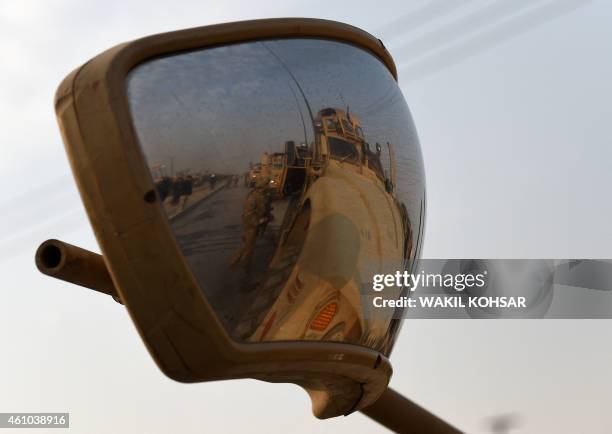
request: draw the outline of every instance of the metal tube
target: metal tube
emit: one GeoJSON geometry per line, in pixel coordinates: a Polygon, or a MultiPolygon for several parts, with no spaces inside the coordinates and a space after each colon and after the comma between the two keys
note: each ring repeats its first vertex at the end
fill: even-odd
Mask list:
{"type": "Polygon", "coordinates": [[[461,432],[446,422],[406,398],[389,387],[378,400],[372,405],[360,411],[364,414],[396,433],[403,434],[456,434],[461,432]]]}
{"type": "Polygon", "coordinates": [[[35,260],[37,267],[43,274],[94,290],[112,296],[116,301],[121,302],[102,255],[98,254],[64,242],[55,239],[51,239],[42,243],[36,251],[35,260]]]}

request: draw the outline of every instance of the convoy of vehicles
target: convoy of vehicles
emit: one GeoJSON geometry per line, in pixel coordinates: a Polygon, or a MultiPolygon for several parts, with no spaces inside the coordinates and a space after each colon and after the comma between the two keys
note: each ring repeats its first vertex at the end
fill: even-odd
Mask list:
{"type": "Polygon", "coordinates": [[[382,350],[390,344],[384,340],[392,321],[389,315],[378,317],[375,311],[365,315],[362,297],[373,274],[394,272],[404,266],[412,251],[410,226],[405,209],[394,196],[395,164],[392,146],[389,144],[389,170],[386,174],[381,159],[382,148],[378,143],[374,151],[366,141],[358,117],[337,108],[326,108],[319,111],[314,123],[315,141],[309,146],[297,146],[293,141],[285,142],[285,152],[263,156],[260,171],[270,177],[270,187],[276,200],[290,201],[282,226],[279,243],[262,286],[270,285],[270,281],[283,282],[270,308],[263,312],[255,330],[248,338],[253,341],[299,339],[344,341],[378,347],[382,350]],[[366,276],[362,270],[370,270],[366,276]]]}

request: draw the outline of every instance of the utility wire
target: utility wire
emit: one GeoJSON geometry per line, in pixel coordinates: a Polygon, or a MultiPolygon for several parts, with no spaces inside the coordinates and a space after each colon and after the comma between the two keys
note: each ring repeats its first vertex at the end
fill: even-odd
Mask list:
{"type": "MultiPolygon", "coordinates": [[[[478,42],[483,28],[491,28],[492,34],[497,27],[505,25],[504,19],[515,17],[513,28],[520,26],[523,18],[530,22],[531,14],[543,15],[539,7],[534,7],[523,14],[516,13],[525,10],[528,6],[539,5],[545,13],[550,14],[552,9],[568,12],[562,3],[580,3],[579,6],[591,0],[555,0],[543,4],[540,0],[529,1],[525,0],[494,0],[485,6],[446,24],[435,30],[418,37],[394,50],[394,60],[410,57],[419,57],[419,60],[408,63],[398,63],[399,81],[402,85],[437,72],[436,65],[427,65],[430,59],[427,55],[440,53],[443,47],[452,44],[446,51],[435,59],[435,63],[450,63],[451,58],[457,63],[471,56],[463,50],[456,49],[460,44],[455,42],[465,36],[476,33],[475,37],[469,40],[478,42]],[[421,67],[419,61],[432,70],[421,72],[422,76],[414,77],[411,68],[417,69],[421,67]]],[[[395,94],[394,89],[390,89],[380,98],[363,108],[362,114],[375,113],[381,106],[388,105],[395,94]]],[[[487,33],[480,42],[493,46],[504,41],[487,33]]],[[[531,23],[529,29],[539,24],[544,24],[548,19],[536,23],[531,23]]],[[[511,28],[507,38],[513,37],[511,28]]],[[[548,16],[549,20],[555,16],[548,16]]]]}
{"type": "Polygon", "coordinates": [[[383,40],[389,41],[402,36],[440,17],[448,14],[475,1],[473,0],[432,0],[427,2],[419,8],[407,14],[403,14],[398,18],[382,26],[375,30],[375,34],[380,36],[383,40]]]}
{"type": "Polygon", "coordinates": [[[552,20],[568,13],[591,2],[593,0],[555,0],[542,6],[531,9],[495,26],[491,30],[482,32],[468,39],[441,50],[432,55],[411,64],[407,64],[398,68],[401,73],[401,83],[408,83],[425,78],[446,68],[454,65],[476,55],[491,49],[504,42],[536,28],[552,20]]]}
{"type": "Polygon", "coordinates": [[[445,45],[456,41],[461,38],[478,31],[484,27],[490,26],[508,16],[514,14],[527,7],[532,6],[537,4],[539,0],[496,0],[488,3],[483,7],[467,15],[462,16],[436,30],[410,40],[411,41],[394,49],[394,59],[398,63],[405,59],[411,61],[416,57],[429,53],[445,45]]]}

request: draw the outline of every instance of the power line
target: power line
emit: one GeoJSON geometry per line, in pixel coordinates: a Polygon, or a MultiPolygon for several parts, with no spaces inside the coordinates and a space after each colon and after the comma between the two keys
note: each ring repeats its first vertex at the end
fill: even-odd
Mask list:
{"type": "Polygon", "coordinates": [[[448,14],[474,1],[474,0],[433,0],[427,2],[421,7],[407,14],[405,14],[385,25],[378,28],[375,33],[387,40],[392,40],[426,24],[440,17],[448,14]]]}
{"type": "Polygon", "coordinates": [[[74,184],[71,181],[71,176],[67,175],[60,175],[50,180],[43,184],[40,184],[25,191],[21,191],[15,195],[7,197],[5,195],[0,203],[0,209],[6,210],[14,207],[14,203],[18,203],[26,198],[31,198],[33,197],[46,199],[72,188],[74,184]]]}
{"type": "Polygon", "coordinates": [[[501,43],[542,25],[554,19],[570,12],[591,2],[593,0],[555,0],[542,6],[527,11],[511,18],[490,30],[479,33],[475,36],[464,41],[453,45],[419,61],[399,68],[402,83],[411,82],[421,79],[461,62],[468,58],[481,53],[494,47],[501,43]]]}
{"type": "Polygon", "coordinates": [[[485,6],[467,15],[461,17],[436,30],[419,37],[413,39],[408,43],[398,47],[395,51],[394,60],[398,62],[405,58],[411,57],[410,61],[415,57],[425,54],[433,50],[446,44],[451,43],[464,36],[476,32],[482,28],[490,25],[531,5],[535,5],[540,0],[515,0],[511,1],[505,0],[497,0],[489,3],[485,6]]]}
{"type": "Polygon", "coordinates": [[[37,225],[31,225],[23,232],[9,238],[0,240],[0,265],[4,262],[30,249],[32,256],[33,256],[37,244],[42,240],[51,236],[57,236],[58,233],[65,235],[87,226],[82,224],[88,219],[83,219],[84,215],[82,207],[78,206],[69,209],[63,213],[59,213],[51,215],[44,221],[37,225]]]}
{"type": "MultiPolygon", "coordinates": [[[[395,53],[394,58],[397,62],[397,59],[410,54],[424,56],[436,50],[454,40],[460,39],[464,34],[468,34],[476,32],[483,27],[490,26],[492,19],[494,23],[500,21],[506,16],[512,15],[534,1],[520,0],[511,1],[507,0],[497,0],[490,3],[484,7],[443,26],[437,30],[427,33],[420,37],[413,39],[410,43],[402,45],[403,49],[399,56],[395,53]]],[[[362,110],[362,114],[371,113],[377,111],[381,106],[389,104],[390,100],[395,94],[395,88],[392,86],[385,94],[374,102],[368,105],[362,110]]]]}

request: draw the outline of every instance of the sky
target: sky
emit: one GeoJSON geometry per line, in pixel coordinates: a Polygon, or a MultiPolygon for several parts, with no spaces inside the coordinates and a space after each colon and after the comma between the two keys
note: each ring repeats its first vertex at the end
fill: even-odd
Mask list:
{"type": "MultiPolygon", "coordinates": [[[[72,432],[253,432],[255,428],[267,432],[326,433],[385,432],[361,414],[319,422],[311,415],[309,399],[297,386],[264,383],[250,380],[184,385],[165,378],[152,362],[124,309],[107,297],[42,276],[34,269],[33,254],[39,242],[54,237],[99,252],[70,173],[52,107],[54,91],[63,77],[91,57],[115,44],[153,33],[243,19],[295,16],[326,18],[350,23],[381,37],[398,64],[399,83],[413,115],[421,142],[427,178],[428,213],[423,255],[432,258],[611,258],[612,235],[610,194],[612,150],[609,123],[612,113],[612,62],[610,58],[612,5],[605,0],[463,1],[452,2],[437,0],[360,2],[288,1],[267,2],[147,1],[4,1],[0,3],[0,120],[0,184],[4,187],[0,205],[0,272],[4,276],[0,309],[0,411],[70,411],[72,432]]],[[[610,322],[603,320],[413,320],[405,323],[391,358],[394,369],[392,387],[467,432],[486,433],[491,416],[518,413],[516,433],[603,433],[612,431],[612,419],[607,408],[612,396],[610,322]]]]}
{"type": "Polygon", "coordinates": [[[314,141],[312,128],[303,124],[301,117],[311,124],[309,111],[297,87],[284,67],[274,56],[278,56],[291,71],[303,91],[315,119],[320,109],[335,106],[358,117],[371,145],[391,141],[400,149],[418,141],[412,131],[410,115],[392,76],[382,62],[367,52],[342,43],[308,39],[260,42],[250,42],[180,54],[156,59],[142,64],[130,73],[127,83],[129,101],[141,145],[151,163],[160,162],[169,165],[169,153],[173,158],[176,172],[183,169],[238,173],[248,169],[248,161],[257,162],[264,151],[271,153],[284,151],[284,140],[309,143],[314,141]],[[222,155],[196,163],[206,148],[211,148],[222,155]],[[382,101],[388,104],[379,108],[382,101]]]}

